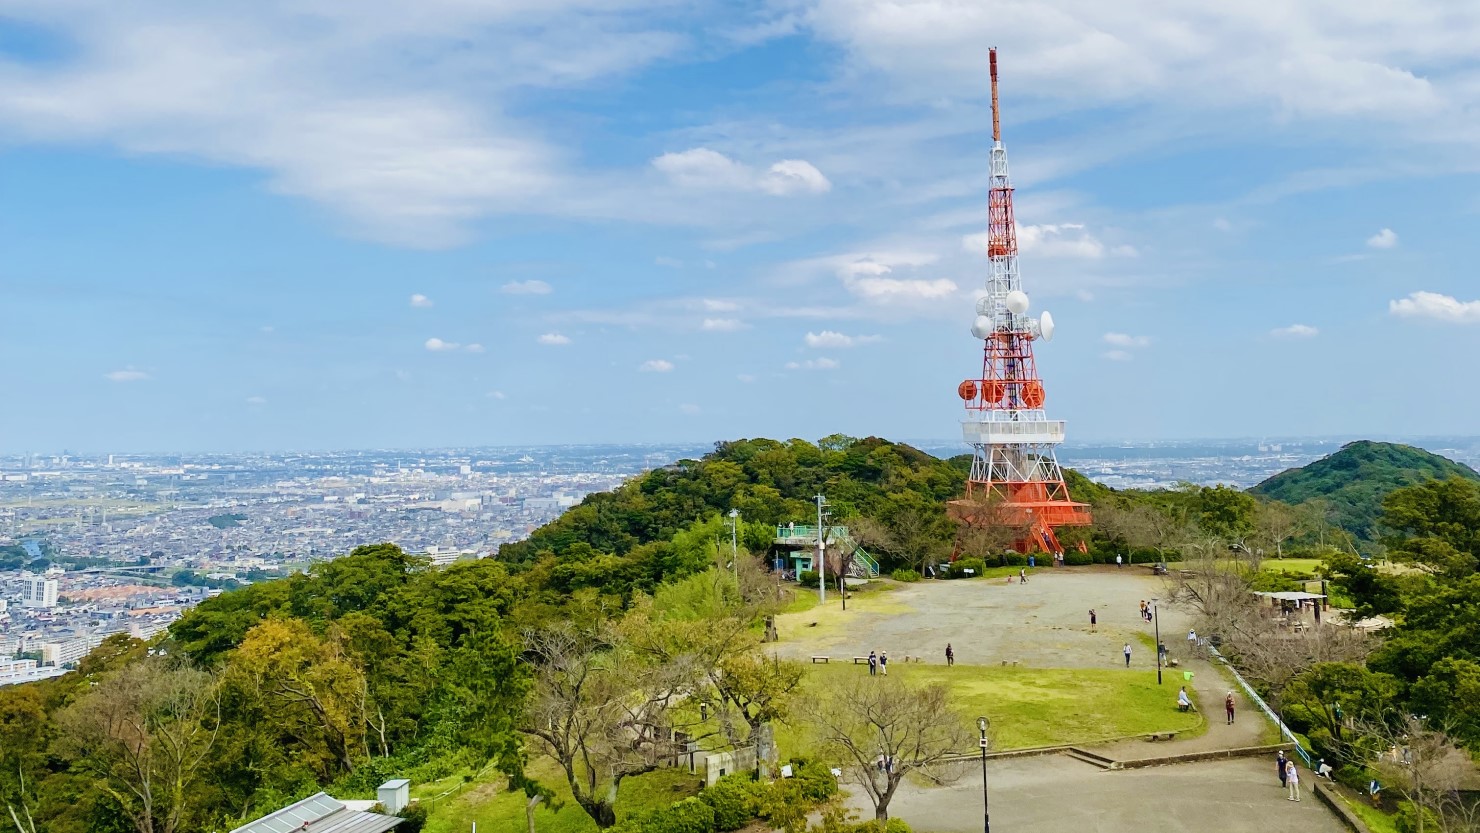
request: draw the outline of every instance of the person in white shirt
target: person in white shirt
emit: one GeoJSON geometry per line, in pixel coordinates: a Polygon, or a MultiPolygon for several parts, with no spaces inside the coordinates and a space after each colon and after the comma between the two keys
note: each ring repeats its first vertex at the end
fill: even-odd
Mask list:
{"type": "Polygon", "coordinates": [[[1316,772],[1316,776],[1330,780],[1333,771],[1332,767],[1323,760],[1325,759],[1320,759],[1316,772]]]}
{"type": "Polygon", "coordinates": [[[1177,699],[1179,710],[1185,712],[1190,710],[1191,706],[1190,700],[1185,685],[1178,691],[1177,699]]]}
{"type": "Polygon", "coordinates": [[[1297,802],[1300,801],[1298,771],[1293,759],[1286,762],[1286,780],[1289,790],[1288,800],[1297,802]]]}

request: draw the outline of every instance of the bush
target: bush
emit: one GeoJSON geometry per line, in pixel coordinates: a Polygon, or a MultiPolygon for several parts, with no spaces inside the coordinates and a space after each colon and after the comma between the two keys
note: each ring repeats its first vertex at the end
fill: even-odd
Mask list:
{"type": "Polygon", "coordinates": [[[1023,553],[1011,552],[1003,554],[1003,562],[1004,566],[1015,566],[1020,567],[1027,566],[1028,562],[1028,555],[1023,553]]]}
{"type": "Polygon", "coordinates": [[[1418,833],[1419,829],[1428,830],[1441,830],[1438,817],[1430,810],[1423,809],[1409,801],[1404,801],[1399,804],[1395,819],[1395,826],[1399,833],[1418,833]],[[1422,828],[1420,828],[1420,816],[1422,816],[1422,828]]]}
{"type": "Polygon", "coordinates": [[[788,780],[799,788],[801,796],[813,802],[824,801],[836,794],[839,789],[837,781],[828,768],[822,763],[793,758],[793,778],[788,780]]]}
{"type": "Polygon", "coordinates": [[[404,820],[395,829],[400,833],[419,833],[427,823],[429,813],[426,807],[420,802],[407,804],[397,815],[404,820]]]}
{"type": "MultiPolygon", "coordinates": [[[[912,833],[912,828],[904,820],[896,818],[889,818],[882,833],[912,833]]],[[[853,828],[856,833],[880,833],[880,827],[877,821],[871,820],[857,823],[853,828]]]]}
{"type": "Polygon", "coordinates": [[[906,583],[911,583],[921,581],[921,574],[912,569],[902,568],[893,571],[891,577],[893,580],[906,583]]]}
{"type": "Polygon", "coordinates": [[[984,560],[980,558],[964,558],[952,563],[950,571],[950,578],[954,579],[967,577],[966,570],[972,570],[972,576],[982,576],[986,566],[984,560]]]}
{"type": "Polygon", "coordinates": [[[1160,555],[1155,549],[1147,547],[1142,547],[1132,551],[1130,555],[1129,563],[1133,564],[1154,563],[1158,563],[1161,559],[1160,555]]]}
{"type": "Polygon", "coordinates": [[[1067,551],[1064,556],[1064,564],[1068,566],[1086,566],[1093,563],[1093,556],[1089,553],[1085,553],[1076,551],[1067,551]]]}
{"type": "Polygon", "coordinates": [[[1180,562],[1184,560],[1183,555],[1180,550],[1172,549],[1164,551],[1162,560],[1168,563],[1175,562],[1180,562]]]}
{"type": "Polygon", "coordinates": [[[758,816],[760,809],[760,794],[768,785],[754,781],[747,775],[735,774],[719,779],[716,783],[700,792],[697,798],[713,809],[716,829],[720,831],[733,831],[746,826],[758,816]]]}
{"type": "Polygon", "coordinates": [[[799,573],[799,582],[803,587],[816,588],[819,582],[819,573],[816,571],[806,570],[799,573]]]}
{"type": "Polygon", "coordinates": [[[637,816],[618,826],[626,833],[716,833],[716,812],[710,805],[695,797],[689,797],[666,807],[637,816]]]}

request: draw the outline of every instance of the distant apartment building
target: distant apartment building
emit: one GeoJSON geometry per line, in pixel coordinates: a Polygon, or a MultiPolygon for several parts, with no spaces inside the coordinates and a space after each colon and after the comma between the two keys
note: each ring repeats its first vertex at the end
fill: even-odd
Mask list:
{"type": "Polygon", "coordinates": [[[22,577],[22,606],[26,608],[47,609],[54,609],[57,605],[58,591],[58,583],[56,579],[29,574],[22,577]]]}

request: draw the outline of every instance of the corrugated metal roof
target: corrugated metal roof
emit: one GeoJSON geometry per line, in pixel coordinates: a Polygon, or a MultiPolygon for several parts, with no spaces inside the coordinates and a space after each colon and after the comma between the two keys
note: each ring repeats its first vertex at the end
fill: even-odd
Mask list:
{"type": "Polygon", "coordinates": [[[321,792],[233,830],[231,833],[386,833],[403,820],[398,817],[352,810],[339,801],[321,792]]]}

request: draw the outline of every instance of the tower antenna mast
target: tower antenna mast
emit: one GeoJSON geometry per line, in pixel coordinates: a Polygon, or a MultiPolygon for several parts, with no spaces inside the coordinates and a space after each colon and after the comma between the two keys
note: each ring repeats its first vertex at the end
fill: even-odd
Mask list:
{"type": "Polygon", "coordinates": [[[1050,420],[1043,409],[1046,391],[1036,369],[1033,341],[1050,341],[1054,331],[1053,318],[1045,312],[1036,320],[1026,315],[1031,302],[1021,286],[1012,195],[1005,147],[1001,140],[996,48],[989,50],[993,138],[988,213],[988,252],[990,271],[970,333],[984,345],[980,376],[960,382],[957,392],[967,411],[962,423],[964,441],[973,448],[973,461],[966,485],[966,498],[952,503],[952,514],[961,526],[955,554],[958,558],[971,540],[970,532],[991,527],[1011,529],[1017,551],[1063,553],[1055,528],[1090,524],[1089,506],[1071,500],[1054,449],[1064,441],[1064,420],[1050,420]]]}

